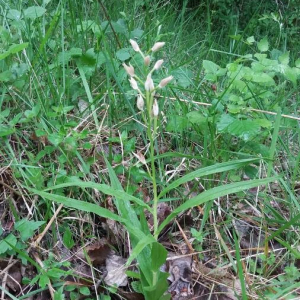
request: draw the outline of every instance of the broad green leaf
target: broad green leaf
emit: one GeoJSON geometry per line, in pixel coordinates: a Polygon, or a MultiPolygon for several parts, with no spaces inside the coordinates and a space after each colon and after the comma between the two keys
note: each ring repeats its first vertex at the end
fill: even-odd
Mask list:
{"type": "Polygon", "coordinates": [[[46,286],[49,282],[49,278],[46,274],[42,274],[39,279],[39,285],[41,288],[45,288],[46,286]]]}
{"type": "Polygon", "coordinates": [[[64,136],[60,135],[62,134],[57,133],[53,133],[48,135],[48,139],[50,142],[51,143],[55,146],[57,147],[64,139],[64,136]]]}
{"type": "Polygon", "coordinates": [[[187,129],[188,125],[188,120],[186,117],[180,116],[172,115],[168,122],[167,123],[166,130],[172,132],[181,132],[186,129],[187,129]]]}
{"type": "Polygon", "coordinates": [[[25,19],[26,18],[28,18],[34,20],[44,15],[46,11],[46,9],[40,6],[30,6],[32,7],[28,7],[24,12],[25,19]]]}
{"type": "Polygon", "coordinates": [[[298,58],[295,62],[295,67],[300,68],[300,58],[298,58]]]}
{"type": "Polygon", "coordinates": [[[207,123],[207,117],[203,116],[199,111],[192,111],[188,113],[186,114],[188,115],[186,115],[189,121],[190,122],[194,124],[203,125],[207,123]]]}
{"type": "Polygon", "coordinates": [[[12,78],[12,74],[11,70],[7,70],[1,73],[0,74],[0,82],[7,82],[12,78]]]}
{"type": "Polygon", "coordinates": [[[252,80],[253,82],[262,83],[266,83],[268,85],[275,85],[275,82],[271,76],[266,73],[253,73],[252,80]]]}
{"type": "Polygon", "coordinates": [[[259,160],[255,158],[253,159],[246,159],[233,161],[222,163],[217,164],[196,170],[174,181],[170,184],[164,189],[161,192],[158,197],[159,199],[163,196],[169,191],[179,186],[196,178],[197,178],[217,173],[219,173],[235,169],[237,169],[245,165],[258,161],[259,160]]]}
{"type": "Polygon", "coordinates": [[[300,70],[299,69],[294,67],[292,68],[288,67],[287,69],[286,67],[285,73],[285,77],[289,80],[295,85],[297,84],[297,80],[300,74],[299,73],[300,70]]]}
{"type": "Polygon", "coordinates": [[[15,246],[17,244],[17,240],[15,236],[13,234],[9,234],[8,236],[3,239],[0,240],[0,255],[6,252],[7,251],[12,249],[11,245],[12,246],[15,246]],[[6,243],[7,242],[9,243],[6,243]]]}
{"type": "Polygon", "coordinates": [[[20,20],[21,18],[21,12],[15,9],[10,9],[7,14],[7,18],[13,20],[20,20]]]}
{"type": "Polygon", "coordinates": [[[151,255],[151,262],[152,270],[155,272],[159,271],[160,267],[166,262],[167,255],[168,253],[166,249],[160,244],[157,242],[156,242],[152,244],[151,255]]]}
{"type": "Polygon", "coordinates": [[[20,234],[22,240],[25,241],[32,237],[37,229],[45,223],[45,221],[36,221],[24,219],[21,220],[15,223],[14,227],[20,234]]]}
{"type": "Polygon", "coordinates": [[[264,52],[268,51],[269,48],[269,44],[267,39],[266,37],[262,39],[257,43],[258,48],[260,52],[264,52]]]}
{"type": "Polygon", "coordinates": [[[241,138],[246,141],[250,139],[252,137],[258,134],[260,130],[260,125],[255,122],[256,121],[248,120],[235,120],[235,121],[231,123],[228,127],[228,132],[231,134],[241,138]]]}
{"type": "Polygon", "coordinates": [[[254,36],[251,36],[246,39],[246,40],[248,44],[252,44],[256,41],[255,40],[254,36]]]}
{"type": "Polygon", "coordinates": [[[231,115],[225,113],[223,114],[222,114],[220,119],[217,124],[217,128],[219,132],[223,132],[227,130],[228,126],[236,120],[236,119],[231,116],[231,115]]]}
{"type": "Polygon", "coordinates": [[[271,128],[272,124],[272,122],[266,119],[255,119],[254,122],[258,124],[260,126],[264,128],[271,128]]]}
{"type": "Polygon", "coordinates": [[[158,229],[158,235],[166,225],[181,212],[191,208],[205,203],[211,200],[213,200],[223,196],[239,192],[253,188],[258,186],[267,184],[278,179],[277,177],[270,177],[272,178],[259,179],[240,182],[223,185],[219,186],[203,192],[195,197],[191,198],[178,207],[162,222],[158,229]]]}
{"type": "Polygon", "coordinates": [[[7,125],[0,124],[0,137],[4,137],[10,135],[15,132],[15,128],[13,127],[11,127],[7,125]]]}
{"type": "Polygon", "coordinates": [[[140,253],[144,250],[144,248],[151,244],[156,242],[156,241],[152,235],[146,235],[148,236],[144,236],[144,238],[140,240],[137,244],[133,249],[130,256],[127,261],[126,264],[126,266],[129,266],[132,262],[133,260],[137,258],[140,253]]]}
{"type": "Polygon", "coordinates": [[[221,68],[218,65],[211,61],[207,60],[203,60],[203,67],[207,73],[215,73],[221,68]]]}
{"type": "Polygon", "coordinates": [[[128,48],[123,48],[121,49],[116,52],[116,56],[120,61],[124,61],[130,58],[131,56],[128,48]]]}
{"type": "Polygon", "coordinates": [[[193,76],[193,72],[189,69],[184,67],[180,67],[182,68],[177,69],[172,72],[172,74],[177,81],[177,82],[181,87],[186,88],[192,84],[193,84],[193,79],[192,81],[193,76]]]}
{"type": "Polygon", "coordinates": [[[289,51],[288,51],[283,54],[279,56],[279,61],[282,63],[280,64],[287,65],[289,64],[289,51]]]}

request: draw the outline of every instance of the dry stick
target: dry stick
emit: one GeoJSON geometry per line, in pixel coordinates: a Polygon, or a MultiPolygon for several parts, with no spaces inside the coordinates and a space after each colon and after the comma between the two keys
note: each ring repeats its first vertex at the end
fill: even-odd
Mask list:
{"type": "Polygon", "coordinates": [[[60,204],[56,211],[55,212],[45,228],[41,234],[39,235],[34,244],[35,247],[37,247],[41,240],[49,229],[52,224],[56,218],[60,211],[63,206],[63,204],[60,204]]]}
{"type": "MultiPolygon", "coordinates": [[[[191,100],[187,100],[179,98],[169,97],[168,98],[168,99],[173,100],[178,100],[182,102],[184,102],[196,104],[202,106],[206,106],[211,107],[212,105],[211,103],[199,102],[191,100]]],[[[253,108],[249,108],[251,112],[252,111],[260,113],[263,113],[271,115],[277,115],[277,112],[275,112],[263,110],[253,108]]],[[[284,114],[281,114],[281,117],[286,118],[293,119],[299,121],[300,121],[300,117],[293,116],[284,114]]],[[[155,96],[161,98],[165,98],[167,97],[161,96],[155,96]]],[[[114,94],[118,94],[120,93],[116,93],[114,94]]]]}
{"type": "MultiPolygon", "coordinates": [[[[11,263],[13,258],[13,256],[11,256],[8,263],[8,266],[3,270],[4,274],[2,282],[2,289],[1,296],[1,300],[5,300],[5,291],[6,285],[8,274],[8,272],[10,268],[14,263],[13,264],[11,263]],[[5,273],[4,271],[5,269],[5,273]]],[[[2,275],[2,272],[1,273],[2,275]]]]}
{"type": "Polygon", "coordinates": [[[22,197],[22,195],[12,187],[7,184],[1,180],[0,181],[0,185],[2,185],[7,188],[15,194],[20,197],[22,197]]]}
{"type": "MultiPolygon", "coordinates": [[[[54,297],[54,295],[55,291],[50,281],[49,281],[47,285],[48,285],[49,290],[52,300],[56,299],[54,297]]],[[[44,265],[37,253],[33,253],[33,255],[36,261],[41,267],[43,270],[44,266],[44,265]]]]}
{"type": "MultiPolygon", "coordinates": [[[[184,240],[185,240],[185,242],[189,249],[190,253],[194,254],[195,252],[195,251],[192,246],[184,232],[179,223],[176,219],[175,221],[182,235],[184,240]]],[[[197,263],[199,263],[199,261],[197,255],[194,256],[197,263]]]]}
{"type": "Polygon", "coordinates": [[[98,0],[99,3],[107,20],[110,26],[115,37],[117,43],[119,47],[119,48],[123,48],[122,47],[119,40],[117,35],[112,25],[111,20],[107,12],[105,7],[102,2],[102,0],[98,0]]]}

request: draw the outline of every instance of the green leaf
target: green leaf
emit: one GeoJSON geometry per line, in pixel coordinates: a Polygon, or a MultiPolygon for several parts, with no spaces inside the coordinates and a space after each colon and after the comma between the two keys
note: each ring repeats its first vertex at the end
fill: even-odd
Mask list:
{"type": "Polygon", "coordinates": [[[55,146],[57,147],[64,139],[64,136],[60,135],[62,134],[56,133],[51,133],[53,134],[49,134],[48,137],[49,142],[50,142],[55,146]]]}
{"type": "Polygon", "coordinates": [[[241,138],[246,141],[247,141],[252,137],[253,137],[259,133],[260,129],[260,125],[255,122],[256,121],[248,120],[235,120],[235,121],[231,123],[228,127],[228,132],[231,134],[241,138]]]}
{"type": "Polygon", "coordinates": [[[132,224],[131,219],[127,220],[113,213],[107,209],[103,208],[98,205],[92,203],[86,202],[63,196],[49,193],[42,191],[37,190],[29,187],[26,187],[29,191],[44,198],[55,202],[64,204],[65,206],[80,210],[87,212],[94,213],[102,217],[117,221],[125,225],[127,229],[132,235],[138,237],[136,238],[141,239],[145,236],[140,230],[140,229],[132,224]]]}
{"type": "Polygon", "coordinates": [[[168,252],[167,251],[162,245],[157,242],[156,242],[152,244],[151,255],[151,262],[152,270],[155,272],[159,271],[159,269],[166,261],[167,256],[168,252]]]}
{"type": "Polygon", "coordinates": [[[40,6],[30,6],[32,7],[28,7],[24,12],[25,19],[26,18],[34,20],[44,15],[46,11],[46,9],[40,6]]]}
{"type": "Polygon", "coordinates": [[[74,245],[75,243],[73,239],[71,230],[68,228],[67,228],[64,233],[63,236],[63,242],[65,246],[69,249],[71,249],[74,245]]]}
{"type": "Polygon", "coordinates": [[[211,61],[207,60],[203,60],[203,67],[207,73],[215,73],[221,68],[218,65],[211,61]]]}
{"type": "Polygon", "coordinates": [[[231,116],[231,115],[225,113],[223,114],[222,114],[220,119],[217,124],[217,128],[219,132],[223,132],[227,130],[228,126],[236,120],[236,119],[231,116]]]}
{"type": "Polygon", "coordinates": [[[91,293],[88,287],[81,287],[79,290],[79,292],[83,295],[87,296],[91,294],[91,293]]]}
{"type": "Polygon", "coordinates": [[[272,122],[266,119],[255,119],[254,122],[260,126],[264,128],[271,128],[272,126],[272,122]]]}
{"type": "Polygon", "coordinates": [[[144,236],[137,244],[132,251],[130,256],[127,261],[126,264],[127,267],[131,264],[133,260],[137,258],[139,254],[143,251],[144,248],[151,244],[156,242],[156,241],[152,235],[146,235],[148,236],[144,236]]]}
{"type": "Polygon", "coordinates": [[[15,236],[13,234],[9,234],[9,235],[0,241],[0,255],[8,251],[9,250],[10,250],[13,248],[9,245],[15,246],[17,244],[17,240],[15,236]],[[8,243],[5,242],[7,241],[8,243]]]}
{"type": "Polygon", "coordinates": [[[267,39],[266,37],[262,39],[257,43],[258,48],[260,52],[264,52],[268,51],[269,48],[269,44],[267,39]]]}
{"type": "Polygon", "coordinates": [[[169,191],[176,188],[177,187],[196,178],[227,171],[240,168],[241,167],[257,161],[259,159],[242,159],[244,160],[239,160],[222,163],[219,163],[214,165],[199,169],[188,174],[174,181],[170,184],[164,189],[161,192],[158,197],[159,199],[163,196],[169,191]]]}
{"type": "Polygon", "coordinates": [[[254,36],[251,36],[246,39],[247,43],[251,45],[252,44],[256,41],[255,40],[254,36]]]}
{"type": "Polygon", "coordinates": [[[188,126],[188,122],[187,118],[182,116],[172,115],[167,124],[166,129],[167,131],[174,132],[181,132],[187,128],[188,126]]]}
{"type": "Polygon", "coordinates": [[[7,82],[12,78],[12,74],[11,70],[7,70],[1,73],[0,74],[0,82],[7,82]]]}
{"type": "Polygon", "coordinates": [[[186,114],[188,115],[186,115],[188,119],[191,123],[199,125],[203,125],[207,123],[207,117],[203,116],[199,111],[192,111],[188,113],[186,114]]]}
{"type": "Polygon", "coordinates": [[[46,274],[42,274],[39,279],[39,285],[41,288],[45,288],[46,286],[49,282],[50,281],[48,276],[46,274]]]}
{"type": "Polygon", "coordinates": [[[188,200],[174,210],[172,212],[161,224],[158,229],[158,235],[166,225],[181,212],[191,208],[202,204],[207,202],[230,194],[235,193],[269,183],[278,179],[277,177],[272,177],[270,178],[251,180],[223,185],[219,186],[203,192],[195,197],[188,200]]]}
{"type": "Polygon", "coordinates": [[[287,66],[289,63],[289,51],[288,51],[283,54],[279,56],[279,60],[282,64],[287,66]]]}
{"type": "Polygon", "coordinates": [[[255,73],[257,72],[253,73],[252,80],[253,82],[262,83],[267,83],[269,85],[275,85],[275,82],[271,76],[266,73],[255,73]]]}
{"type": "Polygon", "coordinates": [[[14,44],[10,46],[8,50],[11,53],[9,54],[14,54],[23,50],[28,47],[28,43],[24,43],[20,44],[14,44]]]}
{"type": "Polygon", "coordinates": [[[7,14],[7,18],[13,20],[20,20],[21,18],[21,12],[15,9],[10,9],[7,14]]]}
{"type": "Polygon", "coordinates": [[[34,234],[35,230],[36,230],[46,222],[44,221],[36,221],[24,219],[20,220],[21,221],[16,222],[14,226],[15,230],[19,231],[20,235],[22,240],[25,241],[32,237],[34,234]]]}
{"type": "Polygon", "coordinates": [[[121,49],[116,52],[116,56],[120,61],[124,61],[130,58],[131,56],[128,48],[123,48],[121,49]]]}
{"type": "Polygon", "coordinates": [[[0,137],[4,137],[10,135],[15,132],[15,128],[13,127],[11,127],[7,125],[0,124],[0,137]]]}
{"type": "Polygon", "coordinates": [[[180,68],[173,71],[172,74],[177,81],[177,82],[181,87],[186,88],[190,86],[193,82],[192,77],[193,77],[193,73],[190,69],[183,67],[184,68],[180,68]]]}
{"type": "Polygon", "coordinates": [[[113,196],[119,199],[124,202],[130,200],[147,209],[151,212],[152,210],[149,205],[144,202],[144,201],[129,194],[124,191],[109,186],[105,184],[100,184],[92,182],[85,182],[78,179],[76,182],[72,181],[73,182],[68,182],[54,186],[48,188],[43,191],[48,191],[62,188],[75,186],[83,188],[89,188],[96,189],[101,192],[108,195],[113,196]]]}

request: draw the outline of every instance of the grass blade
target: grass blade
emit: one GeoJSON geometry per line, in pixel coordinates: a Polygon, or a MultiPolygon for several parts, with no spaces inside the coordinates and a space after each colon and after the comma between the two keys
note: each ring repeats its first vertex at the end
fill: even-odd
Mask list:
{"type": "Polygon", "coordinates": [[[223,186],[219,186],[206,191],[190,199],[175,209],[161,224],[158,229],[159,234],[163,228],[175,217],[181,212],[185,210],[189,209],[193,207],[207,202],[208,201],[230,194],[235,193],[269,183],[279,178],[276,177],[270,177],[272,178],[259,179],[240,182],[228,184],[223,186]]]}
{"type": "Polygon", "coordinates": [[[174,181],[169,185],[159,194],[158,198],[160,198],[166,194],[169,191],[179,186],[180,185],[192,180],[195,178],[223,172],[231,170],[240,168],[242,166],[258,161],[258,159],[254,158],[256,159],[246,159],[216,164],[211,166],[199,169],[188,174],[174,181]]]}

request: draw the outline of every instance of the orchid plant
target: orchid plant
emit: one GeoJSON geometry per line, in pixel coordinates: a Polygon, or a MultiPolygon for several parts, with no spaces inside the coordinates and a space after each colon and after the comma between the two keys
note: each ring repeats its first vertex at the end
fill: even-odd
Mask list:
{"type": "Polygon", "coordinates": [[[164,62],[164,60],[162,59],[157,60],[151,69],[151,54],[160,50],[165,44],[165,42],[156,42],[146,55],[141,50],[137,42],[131,39],[130,42],[133,50],[139,53],[143,58],[145,67],[146,67],[148,72],[145,80],[141,79],[135,72],[134,67],[130,64],[128,65],[123,62],[123,66],[127,73],[130,77],[129,81],[132,89],[138,92],[136,103],[137,108],[141,111],[142,118],[147,129],[147,135],[150,145],[150,151],[149,155],[151,163],[150,169],[146,164],[146,161],[142,154],[138,157],[141,162],[145,164],[153,185],[153,218],[154,236],[156,240],[158,237],[158,219],[157,214],[158,200],[158,196],[156,178],[156,173],[154,161],[155,156],[154,143],[157,133],[157,122],[159,114],[159,106],[155,94],[156,90],[164,88],[173,78],[173,76],[169,76],[161,80],[159,84],[155,87],[152,77],[153,72],[158,71],[164,62]]]}

